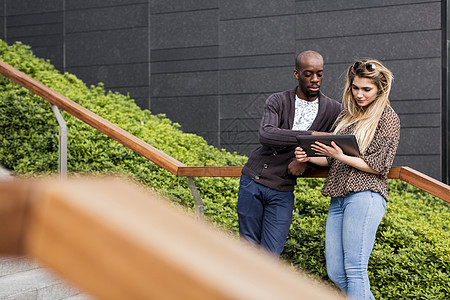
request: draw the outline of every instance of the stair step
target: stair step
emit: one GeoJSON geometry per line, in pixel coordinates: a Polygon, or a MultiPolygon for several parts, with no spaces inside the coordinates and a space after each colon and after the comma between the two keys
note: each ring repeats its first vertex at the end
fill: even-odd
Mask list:
{"type": "Polygon", "coordinates": [[[25,271],[39,268],[39,265],[35,262],[33,260],[29,259],[24,256],[16,257],[18,256],[0,256],[0,279],[4,276],[16,273],[25,271]]]}
{"type": "Polygon", "coordinates": [[[13,179],[13,176],[10,175],[10,171],[5,168],[4,167],[0,165],[0,179],[3,180],[9,180],[13,179]]]}
{"type": "Polygon", "coordinates": [[[46,269],[39,268],[37,269],[33,269],[4,276],[0,278],[0,299],[16,300],[29,299],[62,299],[69,296],[80,293],[75,289],[67,285],[63,281],[46,269]]]}
{"type": "Polygon", "coordinates": [[[77,289],[69,285],[50,270],[42,267],[34,261],[24,256],[0,256],[0,299],[15,300],[40,299],[47,299],[82,300],[93,300],[94,298],[80,293],[77,289]]]}
{"type": "Polygon", "coordinates": [[[96,299],[92,297],[84,294],[79,294],[75,295],[62,299],[63,300],[94,300],[96,299]]]}

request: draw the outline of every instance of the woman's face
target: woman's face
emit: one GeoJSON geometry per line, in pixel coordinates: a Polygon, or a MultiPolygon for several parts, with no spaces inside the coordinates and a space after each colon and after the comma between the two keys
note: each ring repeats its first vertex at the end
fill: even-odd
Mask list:
{"type": "Polygon", "coordinates": [[[360,107],[366,107],[371,103],[377,98],[378,90],[377,86],[373,83],[371,79],[367,78],[363,78],[356,76],[353,81],[352,86],[352,90],[353,96],[355,100],[360,107]]]}

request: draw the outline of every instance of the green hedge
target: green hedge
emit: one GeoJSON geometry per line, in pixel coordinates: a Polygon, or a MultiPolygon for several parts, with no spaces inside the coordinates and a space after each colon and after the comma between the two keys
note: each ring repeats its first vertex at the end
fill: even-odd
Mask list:
{"type": "MultiPolygon", "coordinates": [[[[369,274],[376,299],[450,299],[449,276],[450,209],[449,204],[397,180],[390,180],[390,200],[387,212],[380,226],[369,267],[369,274]]],[[[179,131],[179,125],[170,121],[163,115],[153,115],[147,110],[141,110],[129,96],[105,91],[102,84],[88,87],[73,74],[61,74],[47,61],[35,57],[29,47],[18,43],[9,46],[0,40],[0,59],[80,104],[189,166],[215,166],[244,165],[246,157],[214,148],[206,143],[202,137],[179,131]]],[[[45,175],[58,172],[58,126],[48,103],[0,75],[0,142],[0,163],[19,176],[32,175],[45,175]]],[[[191,210],[194,204],[185,177],[176,177],[63,111],[63,116],[68,126],[68,171],[73,174],[119,173],[133,178],[162,193],[191,210]]],[[[329,200],[320,194],[323,179],[300,179],[295,191],[296,199],[293,221],[286,246],[282,256],[294,266],[306,270],[315,277],[327,280],[324,253],[324,229],[329,200]]],[[[233,233],[238,232],[236,206],[238,178],[196,178],[195,181],[205,205],[205,214],[208,219],[233,233]]]]}

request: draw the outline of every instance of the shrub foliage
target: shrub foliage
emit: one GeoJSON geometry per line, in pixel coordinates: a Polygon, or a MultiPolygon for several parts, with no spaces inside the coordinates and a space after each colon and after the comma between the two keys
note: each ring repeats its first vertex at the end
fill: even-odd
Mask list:
{"type": "MultiPolygon", "coordinates": [[[[450,213],[449,204],[400,181],[390,180],[390,200],[386,214],[379,228],[375,246],[369,263],[369,274],[374,295],[378,299],[450,299],[450,289],[450,254],[448,250],[450,239],[450,213]]],[[[172,122],[163,115],[153,115],[147,110],[141,110],[129,96],[105,90],[102,84],[88,87],[73,74],[58,72],[48,61],[35,57],[29,47],[18,42],[10,46],[0,40],[0,59],[39,81],[187,165],[194,166],[241,166],[246,162],[246,157],[216,149],[199,136],[182,132],[177,124],[172,122]]],[[[49,104],[44,100],[0,75],[0,163],[20,176],[56,174],[58,167],[58,125],[49,104]]],[[[68,127],[68,169],[71,174],[83,174],[117,173],[129,176],[166,195],[174,201],[191,210],[194,204],[185,178],[175,176],[68,114],[62,112],[68,127]]],[[[307,271],[315,277],[327,280],[324,251],[324,229],[329,200],[321,195],[322,179],[299,179],[295,192],[296,198],[292,225],[282,257],[294,266],[307,271]]],[[[196,178],[195,181],[205,205],[205,214],[208,219],[235,234],[238,230],[236,208],[238,178],[196,178]]]]}

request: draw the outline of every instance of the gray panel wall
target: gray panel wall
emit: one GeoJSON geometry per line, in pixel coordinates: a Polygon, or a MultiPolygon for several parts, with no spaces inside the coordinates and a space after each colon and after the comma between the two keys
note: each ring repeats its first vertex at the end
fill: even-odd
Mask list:
{"type": "Polygon", "coordinates": [[[220,116],[221,134],[220,145],[231,151],[248,154],[255,148],[259,146],[258,127],[263,111],[263,106],[266,99],[271,93],[293,88],[297,85],[293,74],[295,55],[295,2],[291,0],[283,1],[248,1],[244,3],[240,1],[226,1],[222,4],[220,17],[221,49],[220,91],[221,97],[220,116]]]}
{"type": "Polygon", "coordinates": [[[125,94],[129,93],[140,107],[149,109],[149,85],[150,81],[149,46],[149,0],[115,0],[111,1],[103,0],[3,0],[0,5],[1,12],[7,16],[6,21],[0,22],[2,38],[9,42],[20,41],[31,46],[37,56],[49,59],[59,70],[73,73],[88,84],[97,84],[103,81],[107,90],[117,91],[125,94]]]}
{"type": "Polygon", "coordinates": [[[156,113],[165,113],[167,117],[179,123],[184,131],[191,132],[201,135],[211,144],[218,146],[219,118],[219,107],[220,97],[218,88],[219,72],[219,63],[218,59],[219,51],[218,10],[217,1],[185,1],[181,0],[171,1],[158,0],[152,2],[151,13],[151,112],[156,113]]]}
{"type": "Polygon", "coordinates": [[[150,77],[149,70],[149,41],[148,0],[118,1],[110,1],[72,0],[66,1],[65,36],[66,48],[66,70],[75,74],[86,82],[91,83],[104,82],[105,88],[125,94],[129,93],[140,107],[149,108],[148,98],[150,77]]]}
{"type": "Polygon", "coordinates": [[[0,1],[0,38],[4,40],[6,39],[6,1],[4,0],[2,1],[0,1]]]}
{"type": "Polygon", "coordinates": [[[2,22],[4,34],[7,42],[21,41],[25,44],[31,45],[36,56],[50,59],[52,63],[59,69],[63,69],[63,1],[59,0],[41,0],[31,1],[9,0],[3,0],[1,5],[7,18],[6,22],[2,22]]]}
{"type": "Polygon", "coordinates": [[[127,93],[143,108],[148,108],[154,113],[164,113],[185,131],[202,135],[210,144],[246,155],[259,145],[257,131],[265,100],[272,93],[292,88],[297,84],[293,76],[295,54],[311,48],[323,54],[326,65],[322,91],[339,101],[346,67],[355,59],[363,57],[376,57],[393,71],[395,78],[390,101],[402,120],[401,141],[394,165],[406,165],[439,179],[441,175],[440,157],[441,113],[441,1],[421,0],[325,0],[321,1],[279,0],[227,0],[221,1],[199,0],[194,1],[176,0],[0,0],[0,36],[10,42],[18,40],[31,45],[38,56],[50,59],[60,70],[72,72],[89,84],[104,82],[107,89],[127,93]]]}

